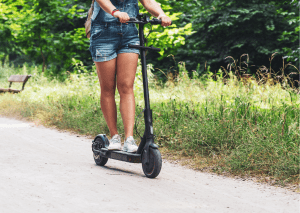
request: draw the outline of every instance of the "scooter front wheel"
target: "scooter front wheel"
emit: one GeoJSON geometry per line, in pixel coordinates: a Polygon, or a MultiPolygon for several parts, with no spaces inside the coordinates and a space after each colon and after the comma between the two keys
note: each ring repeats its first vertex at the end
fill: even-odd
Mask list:
{"type": "MultiPolygon", "coordinates": [[[[162,164],[162,160],[161,155],[158,149],[154,149],[150,148],[149,151],[150,152],[148,158],[149,156],[149,161],[150,162],[146,163],[146,156],[143,152],[142,159],[142,167],[145,175],[149,178],[154,178],[158,176],[161,170],[162,164]]],[[[142,151],[145,152],[145,151],[146,150],[142,151]]]]}

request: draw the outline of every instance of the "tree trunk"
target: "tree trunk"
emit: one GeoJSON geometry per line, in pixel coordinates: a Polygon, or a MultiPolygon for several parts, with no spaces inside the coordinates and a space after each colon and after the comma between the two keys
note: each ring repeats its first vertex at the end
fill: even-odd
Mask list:
{"type": "Polygon", "coordinates": [[[40,47],[41,51],[41,53],[43,60],[42,72],[44,72],[45,66],[45,59],[42,49],[42,47],[40,47]]]}
{"type": "Polygon", "coordinates": [[[6,54],[2,60],[2,66],[4,69],[5,64],[6,56],[6,54]]]}
{"type": "MultiPolygon", "coordinates": [[[[45,57],[42,50],[42,46],[40,42],[39,41],[40,49],[43,60],[42,72],[44,72],[45,66],[46,66],[45,61],[45,57]]],[[[41,37],[39,37],[40,39],[41,41],[41,37]]]]}

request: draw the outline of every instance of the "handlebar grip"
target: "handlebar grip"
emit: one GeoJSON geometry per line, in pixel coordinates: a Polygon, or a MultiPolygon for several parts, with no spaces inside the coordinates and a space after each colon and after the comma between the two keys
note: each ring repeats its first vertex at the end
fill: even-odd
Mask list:
{"type": "Polygon", "coordinates": [[[155,19],[155,18],[149,21],[149,22],[154,25],[162,24],[160,23],[163,22],[159,19],[155,19]]]}
{"type": "Polygon", "coordinates": [[[140,21],[138,19],[134,17],[130,17],[129,23],[130,22],[140,21]]]}
{"type": "Polygon", "coordinates": [[[158,52],[162,50],[159,48],[151,47],[151,50],[155,51],[159,51],[158,52]]]}
{"type": "MultiPolygon", "coordinates": [[[[158,25],[162,23],[161,19],[153,19],[149,21],[150,23],[154,25],[158,25]]],[[[172,21],[171,24],[172,26],[172,21]]]]}

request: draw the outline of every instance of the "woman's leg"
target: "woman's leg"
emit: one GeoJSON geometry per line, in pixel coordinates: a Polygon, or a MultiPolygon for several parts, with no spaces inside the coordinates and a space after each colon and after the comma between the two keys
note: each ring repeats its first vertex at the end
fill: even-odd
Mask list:
{"type": "Polygon", "coordinates": [[[116,134],[118,134],[117,127],[117,115],[115,99],[116,79],[115,80],[116,70],[116,62],[117,62],[116,58],[109,61],[103,62],[95,62],[96,66],[101,89],[101,93],[100,102],[102,111],[110,132],[111,137],[116,134]]]}
{"type": "Polygon", "coordinates": [[[125,134],[125,138],[130,137],[128,136],[133,136],[133,132],[135,115],[135,102],[133,88],[139,55],[135,53],[119,53],[117,59],[117,86],[120,96],[120,109],[124,127],[125,134]]]}

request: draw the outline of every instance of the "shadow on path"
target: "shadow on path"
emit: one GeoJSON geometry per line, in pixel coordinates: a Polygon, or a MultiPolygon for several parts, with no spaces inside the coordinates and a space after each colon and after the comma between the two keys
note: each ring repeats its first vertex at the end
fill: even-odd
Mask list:
{"type": "Polygon", "coordinates": [[[145,177],[145,175],[140,173],[132,172],[133,171],[124,170],[112,167],[106,166],[96,166],[102,168],[108,171],[112,171],[114,173],[107,173],[110,175],[127,175],[134,176],[132,175],[136,176],[145,177]]]}

